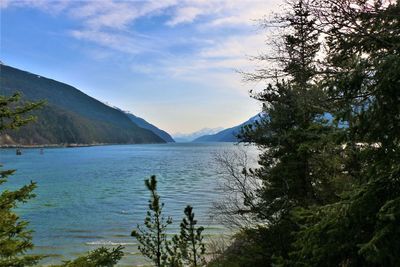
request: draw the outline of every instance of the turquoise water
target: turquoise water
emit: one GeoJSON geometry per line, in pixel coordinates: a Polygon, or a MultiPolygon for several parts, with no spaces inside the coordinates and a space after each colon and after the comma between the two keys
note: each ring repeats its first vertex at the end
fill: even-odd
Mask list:
{"type": "MultiPolygon", "coordinates": [[[[30,229],[34,230],[35,253],[51,255],[42,264],[58,263],[103,245],[110,247],[120,244],[124,245],[126,254],[120,265],[140,265],[146,263],[137,251],[136,240],[130,236],[130,232],[138,223],[142,225],[147,207],[148,194],[143,181],[153,175],[157,175],[159,192],[165,205],[165,215],[171,216],[176,224],[170,227],[172,232],[177,231],[177,226],[182,217],[184,207],[188,204],[193,206],[199,224],[206,226],[206,234],[213,235],[223,233],[228,230],[209,217],[213,202],[221,196],[217,189],[218,179],[218,167],[214,159],[216,152],[235,150],[237,146],[231,143],[205,144],[177,144],[145,145],[124,145],[71,148],[46,148],[43,155],[39,153],[39,149],[23,149],[23,156],[15,156],[15,149],[1,149],[0,161],[6,169],[17,169],[17,173],[10,178],[7,187],[16,188],[32,181],[37,182],[36,198],[21,206],[18,210],[21,217],[30,221],[30,229]]],[[[252,154],[257,153],[254,148],[248,147],[252,154]]]]}

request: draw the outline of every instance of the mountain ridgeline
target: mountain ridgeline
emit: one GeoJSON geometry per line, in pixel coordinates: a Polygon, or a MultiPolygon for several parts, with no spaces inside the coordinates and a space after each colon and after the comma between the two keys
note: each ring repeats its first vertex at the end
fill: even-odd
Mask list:
{"type": "Polygon", "coordinates": [[[32,101],[45,100],[47,104],[42,108],[33,112],[37,119],[36,123],[31,123],[17,131],[10,131],[0,136],[0,145],[50,145],[73,144],[115,144],[150,143],[166,143],[164,139],[150,130],[142,128],[135,123],[123,112],[117,109],[110,107],[69,85],[5,65],[0,65],[0,89],[1,95],[10,96],[16,92],[20,92],[24,100],[32,101]]]}
{"type": "Polygon", "coordinates": [[[142,118],[136,116],[130,113],[125,111],[125,113],[129,118],[129,119],[137,125],[142,128],[147,129],[153,132],[163,139],[165,141],[171,143],[176,141],[171,137],[170,133],[169,135],[166,131],[160,129],[152,124],[148,122],[142,118]]]}
{"type": "Polygon", "coordinates": [[[198,138],[205,135],[211,135],[219,132],[223,130],[222,126],[217,128],[204,128],[200,130],[190,133],[177,133],[173,135],[175,141],[178,142],[191,142],[197,138],[198,138]]]}
{"type": "Polygon", "coordinates": [[[261,119],[265,116],[263,113],[259,113],[240,125],[236,126],[226,129],[214,134],[206,135],[201,136],[193,140],[192,142],[199,142],[197,143],[206,142],[239,142],[238,135],[243,127],[246,125],[251,125],[255,122],[260,120],[261,119]]]}

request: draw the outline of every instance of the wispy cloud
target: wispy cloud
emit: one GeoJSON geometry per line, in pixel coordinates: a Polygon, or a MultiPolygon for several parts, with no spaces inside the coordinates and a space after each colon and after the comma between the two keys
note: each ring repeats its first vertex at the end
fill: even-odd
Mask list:
{"type": "Polygon", "coordinates": [[[230,11],[207,22],[204,26],[209,27],[253,27],[258,24],[260,20],[269,15],[278,8],[281,1],[272,0],[270,1],[247,1],[235,2],[236,4],[231,7],[230,11]]]}
{"type": "Polygon", "coordinates": [[[253,63],[249,62],[246,56],[259,54],[265,45],[263,35],[254,31],[254,25],[256,21],[276,9],[281,2],[280,0],[259,1],[219,0],[213,1],[195,0],[131,1],[104,0],[100,1],[77,1],[59,0],[55,1],[41,0],[21,0],[15,1],[1,0],[1,8],[20,7],[28,7],[38,9],[48,13],[63,15],[77,23],[77,28],[68,30],[69,35],[79,41],[89,42],[100,47],[98,50],[89,52],[89,56],[93,57],[97,60],[107,59],[114,53],[127,54],[127,68],[133,72],[145,75],[157,74],[180,79],[196,81],[200,83],[211,81],[222,88],[233,88],[241,86],[239,77],[233,70],[238,69],[249,69],[253,63]],[[135,31],[135,23],[143,18],[157,17],[163,18],[158,21],[160,28],[165,27],[166,35],[161,37],[157,33],[142,33],[135,31]],[[147,61],[139,67],[132,62],[128,58],[138,55],[148,57],[147,61]],[[173,29],[192,24],[192,33],[182,36],[179,32],[175,33],[173,29]],[[192,49],[190,55],[184,55],[180,47],[188,47],[192,49]],[[224,28],[237,28],[237,31],[223,31],[224,28]]]}
{"type": "Polygon", "coordinates": [[[137,10],[126,2],[117,2],[106,0],[108,1],[98,1],[88,2],[80,6],[73,7],[69,10],[69,14],[73,17],[77,19],[81,19],[82,23],[85,27],[90,28],[100,29],[104,27],[122,29],[126,27],[128,23],[136,19],[139,15],[137,10]]]}
{"type": "Polygon", "coordinates": [[[87,41],[92,42],[105,48],[120,52],[125,53],[132,55],[139,54],[147,52],[153,52],[157,51],[152,44],[155,43],[153,39],[149,37],[143,37],[143,35],[129,34],[125,34],[117,32],[113,32],[103,31],[95,29],[84,29],[82,30],[71,30],[69,33],[71,36],[79,40],[87,41]]]}
{"type": "Polygon", "coordinates": [[[175,11],[171,19],[167,23],[166,25],[175,26],[181,23],[190,23],[195,21],[195,19],[201,16],[209,18],[203,22],[201,26],[212,27],[223,27],[252,26],[257,23],[256,21],[263,18],[266,15],[272,11],[276,10],[283,1],[277,0],[264,1],[258,0],[247,1],[229,0],[210,1],[200,0],[191,0],[187,1],[180,1],[178,5],[175,6],[175,11]]]}
{"type": "Polygon", "coordinates": [[[100,0],[81,1],[59,0],[0,0],[0,8],[17,7],[29,7],[39,9],[46,12],[60,12],[64,11],[73,18],[82,20],[83,26],[87,27],[100,28],[105,27],[117,29],[123,29],[136,20],[146,16],[160,15],[165,13],[171,17],[165,23],[170,26],[176,26],[183,23],[193,23],[198,17],[203,16],[208,18],[204,23],[209,26],[219,26],[246,25],[253,24],[255,20],[259,19],[271,11],[277,9],[282,0],[271,0],[267,1],[255,0],[244,1],[234,0],[217,0],[213,1],[205,0],[166,0],[158,1],[154,0],[146,1],[134,1],[100,0]]]}
{"type": "Polygon", "coordinates": [[[150,1],[122,1],[104,0],[102,1],[87,1],[82,5],[74,6],[69,10],[69,14],[73,17],[78,19],[82,19],[82,23],[84,27],[100,29],[103,28],[108,28],[120,30],[126,29],[128,25],[132,23],[136,20],[143,17],[158,13],[176,4],[176,0],[150,1]]]}
{"type": "Polygon", "coordinates": [[[182,7],[177,10],[175,16],[165,24],[171,26],[175,26],[182,23],[190,23],[194,21],[199,15],[204,14],[204,10],[201,9],[197,7],[182,7]]]}
{"type": "Polygon", "coordinates": [[[46,0],[1,0],[0,3],[0,8],[4,9],[5,8],[12,8],[10,7],[19,8],[24,7],[35,8],[51,14],[54,15],[59,13],[63,11],[70,5],[71,1],[65,0],[50,1],[46,0]]]}
{"type": "MultiPolygon", "coordinates": [[[[64,35],[60,38],[49,38],[45,46],[52,50],[46,51],[31,49],[32,53],[45,56],[49,53],[57,60],[62,52],[64,59],[71,55],[70,69],[77,71],[75,64],[87,67],[78,70],[83,77],[82,84],[97,89],[92,91],[94,97],[114,102],[124,108],[143,114],[149,114],[148,119],[167,129],[190,131],[200,127],[222,125],[228,127],[244,120],[254,113],[257,108],[248,96],[248,90],[258,86],[253,84],[243,84],[241,76],[235,70],[251,71],[255,63],[248,60],[248,56],[257,55],[265,50],[265,35],[255,27],[257,21],[277,8],[281,0],[104,0],[0,0],[0,9],[33,9],[35,17],[39,11],[46,15],[36,23],[46,31],[57,31],[57,36],[64,35]],[[56,24],[46,27],[56,19],[56,24]],[[199,106],[192,104],[202,102],[199,106]],[[225,102],[219,101],[222,96],[225,102]],[[102,78],[109,75],[110,79],[102,78]],[[80,57],[85,54],[87,58],[80,57]]],[[[39,39],[48,37],[39,27],[32,27],[39,39]]],[[[24,16],[30,12],[22,12],[19,16],[24,16]]],[[[21,20],[25,23],[32,23],[28,20],[21,20]]],[[[9,12],[13,17],[17,12],[9,12]]],[[[54,62],[49,62],[50,69],[54,62]]]]}

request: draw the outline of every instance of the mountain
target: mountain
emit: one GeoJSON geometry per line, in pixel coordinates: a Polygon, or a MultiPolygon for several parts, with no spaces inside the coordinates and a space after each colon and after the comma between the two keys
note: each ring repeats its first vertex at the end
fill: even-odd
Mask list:
{"type": "Polygon", "coordinates": [[[210,134],[201,136],[193,140],[192,142],[238,142],[237,134],[239,134],[242,127],[246,125],[253,124],[254,122],[259,120],[264,116],[263,113],[259,113],[240,125],[230,128],[226,129],[214,134],[210,134]]]}
{"type": "Polygon", "coordinates": [[[204,135],[208,135],[216,133],[224,129],[220,127],[221,128],[204,128],[198,131],[192,133],[186,134],[177,133],[173,135],[174,138],[176,142],[190,142],[199,137],[204,135]]]}
{"type": "Polygon", "coordinates": [[[0,87],[1,95],[11,95],[16,92],[20,92],[25,100],[35,101],[38,100],[46,100],[46,106],[32,113],[38,117],[37,123],[31,123],[23,127],[18,131],[7,132],[2,136],[0,136],[0,145],[12,144],[29,145],[60,144],[117,144],[140,143],[164,143],[165,141],[150,130],[141,128],[130,120],[126,114],[118,110],[108,106],[73,87],[67,84],[63,83],[21,70],[5,65],[0,65],[0,87]]]}
{"type": "Polygon", "coordinates": [[[142,128],[147,129],[151,131],[163,139],[164,141],[169,142],[175,142],[175,140],[165,131],[160,129],[152,124],[148,122],[142,118],[138,117],[134,115],[129,112],[125,111],[125,113],[129,118],[129,119],[137,125],[142,128]]]}

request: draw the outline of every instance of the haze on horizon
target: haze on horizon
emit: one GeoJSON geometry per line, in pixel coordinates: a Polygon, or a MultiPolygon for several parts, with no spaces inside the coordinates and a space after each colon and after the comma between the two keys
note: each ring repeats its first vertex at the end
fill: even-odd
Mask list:
{"type": "Polygon", "coordinates": [[[260,109],[259,103],[249,97],[248,91],[258,85],[242,83],[240,75],[235,70],[252,70],[254,62],[247,59],[264,51],[266,35],[258,26],[257,21],[278,8],[281,1],[276,0],[260,1],[204,1],[200,0],[184,1],[167,0],[163,1],[70,1],[22,0],[18,1],[2,0],[0,4],[1,36],[0,44],[1,53],[0,60],[6,64],[72,85],[87,94],[99,100],[129,111],[171,133],[189,133],[205,128],[227,128],[240,124],[256,114],[260,109]]]}

